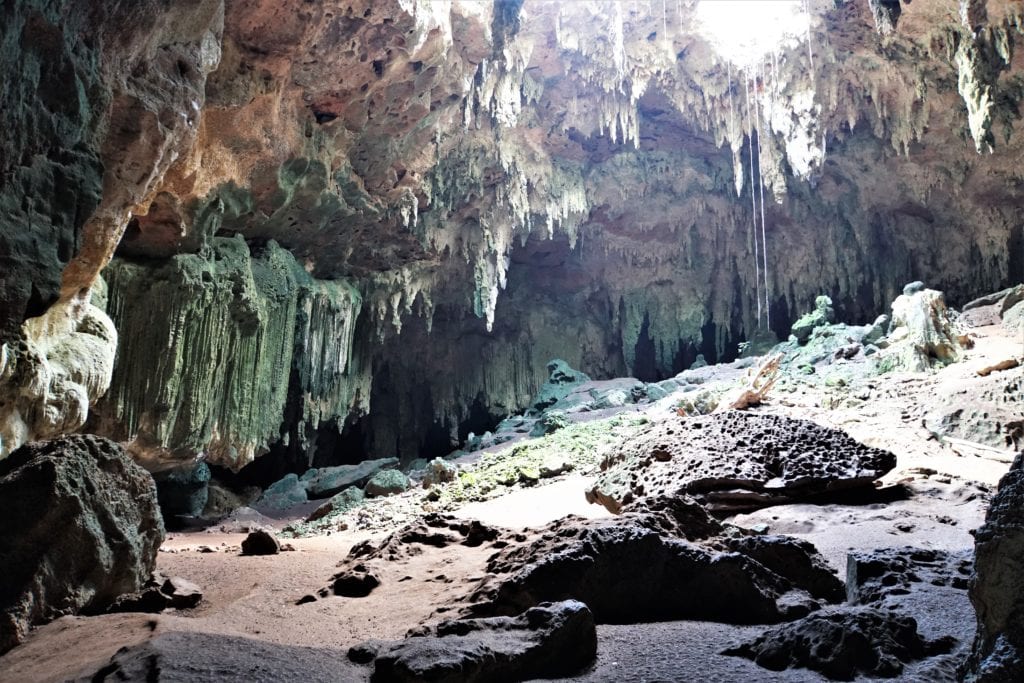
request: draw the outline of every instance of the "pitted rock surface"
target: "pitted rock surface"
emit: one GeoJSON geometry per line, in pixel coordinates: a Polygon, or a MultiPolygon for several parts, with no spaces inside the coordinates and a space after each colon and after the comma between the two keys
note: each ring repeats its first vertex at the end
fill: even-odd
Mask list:
{"type": "Polygon", "coordinates": [[[847,556],[846,592],[848,603],[866,605],[886,602],[887,598],[908,595],[918,586],[925,584],[936,586],[945,586],[967,590],[972,572],[972,553],[967,550],[957,552],[923,548],[903,547],[851,552],[847,556]]]}
{"type": "Polygon", "coordinates": [[[772,623],[801,617],[828,600],[842,599],[841,582],[829,573],[824,561],[811,546],[777,537],[761,537],[758,544],[731,543],[724,535],[693,542],[671,532],[675,521],[654,513],[630,513],[610,519],[584,520],[570,515],[539,530],[537,535],[511,544],[488,560],[487,575],[468,599],[473,603],[464,613],[476,616],[513,615],[542,601],[577,599],[588,605],[599,623],[635,623],[664,620],[694,619],[735,623],[772,623]]]}
{"type": "MultiPolygon", "coordinates": [[[[370,646],[378,649],[371,681],[480,681],[489,683],[571,675],[586,667],[596,657],[597,637],[593,616],[587,606],[575,600],[536,606],[518,616],[446,621],[438,625],[433,634],[409,638],[392,644],[370,646]]],[[[350,651],[350,659],[359,660],[359,656],[350,651]]]]}
{"type": "Polygon", "coordinates": [[[838,680],[853,680],[858,674],[890,678],[898,676],[903,672],[904,664],[929,656],[948,652],[953,643],[945,638],[929,642],[918,633],[916,621],[912,618],[869,607],[844,607],[813,614],[793,623],[771,628],[753,640],[730,648],[721,654],[745,657],[770,670],[781,671],[791,668],[807,668],[821,673],[828,678],[838,680]]]}
{"type": "Polygon", "coordinates": [[[775,415],[732,411],[703,416],[675,417],[651,426],[604,459],[601,475],[587,495],[588,501],[600,503],[616,514],[645,498],[690,495],[714,513],[728,514],[802,499],[819,494],[866,486],[896,467],[896,457],[893,453],[861,444],[844,433],[809,421],[775,415]]]}

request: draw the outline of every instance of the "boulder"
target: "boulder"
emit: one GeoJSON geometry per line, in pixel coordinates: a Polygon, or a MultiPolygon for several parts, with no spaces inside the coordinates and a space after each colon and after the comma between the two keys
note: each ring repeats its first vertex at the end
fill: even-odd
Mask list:
{"type": "Polygon", "coordinates": [[[422,480],[422,488],[429,488],[438,484],[454,481],[458,472],[457,466],[450,462],[441,458],[436,458],[427,464],[426,473],[422,480]]]}
{"type": "Polygon", "coordinates": [[[358,506],[366,498],[363,490],[356,487],[350,487],[337,494],[321,505],[308,516],[306,521],[311,522],[319,520],[329,516],[341,513],[358,506]]]}
{"type": "Polygon", "coordinates": [[[969,593],[977,614],[977,628],[971,654],[962,673],[966,680],[990,682],[1024,680],[1024,552],[1024,453],[1018,454],[1009,470],[1000,481],[998,491],[992,500],[983,525],[975,531],[975,573],[969,593]]]}
{"type": "Polygon", "coordinates": [[[354,465],[345,465],[309,470],[301,478],[301,482],[305,488],[309,498],[314,499],[330,497],[351,486],[363,485],[376,474],[384,470],[397,467],[399,463],[398,458],[383,458],[364,461],[354,465]]]}
{"type": "Polygon", "coordinates": [[[646,498],[682,495],[691,496],[716,514],[728,514],[868,485],[894,468],[897,460],[893,453],[861,444],[843,432],[803,420],[769,414],[729,411],[710,415],[687,417],[673,416],[650,426],[607,456],[600,466],[603,472],[586,495],[589,502],[599,502],[615,514],[646,498]]]}
{"type": "Polygon", "coordinates": [[[375,645],[377,652],[374,662],[373,681],[422,681],[505,682],[568,676],[580,672],[596,657],[597,639],[594,618],[587,606],[577,601],[569,600],[555,603],[543,603],[517,616],[445,621],[438,625],[431,635],[414,637],[389,645],[375,645]]]}
{"type": "Polygon", "coordinates": [[[380,497],[394,495],[404,492],[410,488],[411,482],[405,474],[397,470],[383,470],[374,475],[366,484],[365,492],[367,497],[380,497]]]}
{"type": "Polygon", "coordinates": [[[271,555],[280,553],[280,545],[277,539],[271,532],[262,529],[258,529],[250,532],[241,544],[241,550],[243,555],[271,555]]]}
{"type": "Polygon", "coordinates": [[[771,628],[752,640],[726,649],[722,654],[747,658],[765,668],[775,671],[797,668],[812,669],[833,680],[852,680],[859,675],[891,678],[901,675],[905,663],[950,651],[954,643],[948,637],[929,642],[918,633],[916,621],[912,618],[872,607],[843,607],[815,613],[792,623],[771,628]]]}
{"type": "Polygon", "coordinates": [[[550,377],[542,386],[531,402],[532,409],[537,412],[542,412],[570,394],[574,390],[584,383],[590,381],[590,377],[583,373],[572,369],[564,360],[554,359],[548,363],[547,368],[550,377]]]}
{"type": "Polygon", "coordinates": [[[271,485],[264,492],[257,504],[263,507],[271,509],[285,509],[309,501],[305,485],[301,482],[296,474],[290,473],[271,485]]]}
{"type": "Polygon", "coordinates": [[[787,542],[764,536],[761,544],[729,544],[722,536],[725,530],[694,504],[656,512],[628,513],[612,518],[588,520],[570,516],[554,522],[520,541],[510,543],[488,560],[485,576],[468,599],[465,615],[476,616],[514,615],[543,601],[574,599],[586,603],[599,623],[632,623],[689,619],[741,624],[772,623],[797,618],[819,607],[820,603],[842,599],[842,584],[831,573],[812,545],[794,542],[774,551],[770,546],[787,542]],[[719,534],[701,539],[707,533],[719,534]]]}
{"type": "Polygon", "coordinates": [[[333,577],[329,590],[325,589],[320,592],[325,596],[331,593],[339,597],[359,598],[368,596],[373,590],[381,584],[381,580],[377,574],[371,571],[363,564],[358,564],[353,567],[337,574],[333,577]]]}
{"type": "Polygon", "coordinates": [[[800,345],[806,344],[814,330],[832,323],[835,317],[831,298],[823,295],[816,298],[814,311],[803,315],[792,325],[791,332],[800,345]]]}
{"type": "Polygon", "coordinates": [[[121,595],[139,591],[153,572],[164,531],[153,478],[127,456],[122,447],[112,441],[89,435],[77,435],[24,445],[0,463],[0,564],[4,578],[0,583],[0,654],[22,641],[30,627],[69,614],[102,612],[121,595]]]}

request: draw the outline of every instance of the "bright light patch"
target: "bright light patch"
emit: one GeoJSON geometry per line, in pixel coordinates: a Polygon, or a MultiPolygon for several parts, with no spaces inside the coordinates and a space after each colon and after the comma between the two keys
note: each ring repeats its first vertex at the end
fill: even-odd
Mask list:
{"type": "Polygon", "coordinates": [[[779,51],[807,35],[809,18],[802,0],[700,0],[696,10],[699,30],[721,56],[740,68],[751,67],[759,62],[768,54],[779,51]]]}

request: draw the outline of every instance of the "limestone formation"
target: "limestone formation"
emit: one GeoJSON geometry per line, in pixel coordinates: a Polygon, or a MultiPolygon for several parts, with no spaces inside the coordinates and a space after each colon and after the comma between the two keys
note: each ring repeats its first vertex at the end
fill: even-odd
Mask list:
{"type": "Polygon", "coordinates": [[[948,639],[929,641],[919,635],[915,619],[872,607],[830,609],[810,615],[794,622],[769,629],[755,639],[728,649],[723,654],[745,657],[770,670],[781,671],[792,668],[808,668],[834,680],[852,680],[861,675],[893,679],[901,674],[906,663],[933,655],[948,652],[954,644],[948,639]]]}
{"type": "Polygon", "coordinates": [[[243,555],[274,555],[280,552],[280,544],[273,533],[264,529],[256,529],[248,534],[241,544],[241,550],[243,555]]]}
{"type": "Polygon", "coordinates": [[[409,479],[405,474],[398,470],[382,470],[369,479],[365,488],[365,492],[368,497],[379,497],[393,495],[404,492],[410,488],[411,484],[409,479]]]}
{"type": "Polygon", "coordinates": [[[538,605],[515,617],[445,621],[438,625],[430,635],[412,637],[396,643],[377,646],[372,681],[401,681],[446,680],[499,682],[568,676],[580,672],[594,659],[597,651],[597,637],[593,617],[585,605],[575,600],[538,605]]]}
{"type": "Polygon", "coordinates": [[[0,550],[4,578],[0,585],[0,654],[23,641],[30,628],[68,614],[102,612],[121,595],[139,591],[152,574],[164,532],[152,476],[131,461],[119,445],[96,436],[69,436],[21,447],[0,464],[0,550]]]}
{"type": "Polygon", "coordinates": [[[591,503],[600,503],[616,514],[644,501],[665,496],[691,496],[719,515],[793,501],[868,485],[895,467],[896,459],[892,453],[863,445],[842,432],[802,420],[775,415],[733,411],[693,417],[673,417],[652,425],[607,456],[602,464],[602,473],[586,497],[591,503]]]}
{"type": "Polygon", "coordinates": [[[966,680],[988,682],[1017,680],[1024,677],[1024,615],[1020,608],[1024,595],[1024,487],[1024,455],[1018,455],[1007,474],[1000,480],[998,493],[992,499],[984,524],[975,533],[975,573],[970,590],[970,597],[977,614],[977,631],[971,654],[962,672],[966,680]]]}
{"type": "Polygon", "coordinates": [[[938,586],[948,586],[963,590],[967,589],[973,566],[971,553],[967,551],[954,552],[922,548],[903,547],[852,552],[847,555],[846,582],[846,592],[847,602],[854,605],[871,605],[880,606],[889,597],[909,595],[915,588],[923,585],[938,586]]]}
{"type": "Polygon", "coordinates": [[[918,372],[928,370],[934,366],[948,364],[958,360],[964,347],[969,347],[971,342],[957,323],[946,305],[943,293],[922,287],[912,287],[908,285],[903,294],[892,302],[892,315],[886,348],[879,362],[881,371],[902,370],[918,372]]]}
{"type": "Polygon", "coordinates": [[[810,544],[789,544],[785,538],[763,537],[759,542],[730,544],[705,535],[715,533],[715,525],[698,506],[666,512],[629,513],[612,519],[586,520],[568,517],[545,526],[536,537],[509,545],[487,561],[487,576],[471,596],[467,614],[487,616],[516,614],[542,601],[577,599],[588,605],[599,623],[629,623],[685,619],[709,620],[730,623],[773,623],[800,617],[819,607],[819,603],[842,599],[841,585],[810,544]]]}
{"type": "Polygon", "coordinates": [[[794,322],[791,331],[800,344],[805,344],[816,328],[835,322],[835,315],[832,306],[832,300],[827,296],[822,295],[815,299],[815,310],[802,316],[794,322]]]}

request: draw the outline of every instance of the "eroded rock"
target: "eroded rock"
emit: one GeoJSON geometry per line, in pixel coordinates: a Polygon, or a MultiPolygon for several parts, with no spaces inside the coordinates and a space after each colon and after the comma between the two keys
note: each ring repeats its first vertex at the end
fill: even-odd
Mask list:
{"type": "Polygon", "coordinates": [[[0,653],[21,642],[31,627],[67,614],[102,612],[121,595],[140,591],[153,571],[164,532],[152,476],[131,461],[119,445],[97,436],[79,435],[25,445],[0,464],[0,550],[4,579],[0,583],[0,653]]]}
{"type": "Polygon", "coordinates": [[[869,607],[827,609],[791,623],[771,628],[753,640],[727,649],[723,654],[748,658],[765,668],[775,671],[797,668],[808,668],[834,680],[851,680],[860,675],[892,678],[901,674],[906,663],[929,656],[948,652],[953,644],[950,639],[926,640],[918,633],[916,621],[912,618],[869,607]]]}
{"type": "Polygon", "coordinates": [[[504,682],[567,676],[579,672],[596,657],[597,639],[594,618],[587,606],[577,601],[568,600],[554,603],[543,603],[516,616],[446,621],[438,625],[430,635],[411,637],[392,645],[379,646],[374,661],[373,681],[457,681],[504,682]]]}
{"type": "Polygon", "coordinates": [[[617,513],[648,497],[690,495],[717,514],[747,510],[858,487],[866,487],[896,466],[894,454],[861,444],[844,433],[807,421],[775,415],[734,411],[694,417],[672,417],[649,427],[605,458],[600,476],[586,498],[617,513]]]}

